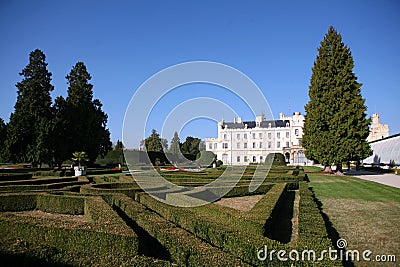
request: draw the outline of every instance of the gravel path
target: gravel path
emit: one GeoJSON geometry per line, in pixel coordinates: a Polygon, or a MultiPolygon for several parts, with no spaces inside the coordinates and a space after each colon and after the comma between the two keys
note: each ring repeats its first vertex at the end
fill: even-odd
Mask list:
{"type": "Polygon", "coordinates": [[[398,188],[400,188],[400,177],[399,175],[391,174],[384,174],[371,172],[363,171],[358,171],[358,172],[352,169],[349,171],[345,171],[346,175],[356,177],[365,180],[371,181],[390,186],[398,188]]]}

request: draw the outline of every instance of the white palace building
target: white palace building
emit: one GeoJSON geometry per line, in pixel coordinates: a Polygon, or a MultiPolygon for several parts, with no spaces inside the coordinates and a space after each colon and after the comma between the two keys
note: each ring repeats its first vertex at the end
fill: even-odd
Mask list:
{"type": "Polygon", "coordinates": [[[279,120],[266,120],[264,116],[256,116],[255,121],[244,121],[240,118],[234,118],[233,122],[226,122],[222,119],[218,124],[218,138],[205,138],[206,150],[214,152],[221,161],[227,165],[247,165],[250,163],[257,163],[264,162],[268,154],[273,153],[282,153],[288,163],[295,165],[304,165],[308,163],[301,145],[301,141],[303,133],[304,117],[300,112],[295,112],[292,117],[287,117],[281,112],[279,120]]]}

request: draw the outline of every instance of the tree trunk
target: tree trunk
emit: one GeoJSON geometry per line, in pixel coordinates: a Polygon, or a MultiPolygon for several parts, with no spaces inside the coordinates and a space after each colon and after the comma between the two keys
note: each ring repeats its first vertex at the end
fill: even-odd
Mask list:
{"type": "Polygon", "coordinates": [[[360,161],[357,160],[356,165],[356,171],[359,171],[360,167],[360,161]]]}
{"type": "Polygon", "coordinates": [[[332,173],[332,170],[330,165],[325,165],[325,167],[323,171],[325,173],[332,173]]]}
{"type": "Polygon", "coordinates": [[[342,165],[342,163],[338,163],[337,165],[336,163],[336,173],[334,174],[342,176],[344,175],[342,165]]]}

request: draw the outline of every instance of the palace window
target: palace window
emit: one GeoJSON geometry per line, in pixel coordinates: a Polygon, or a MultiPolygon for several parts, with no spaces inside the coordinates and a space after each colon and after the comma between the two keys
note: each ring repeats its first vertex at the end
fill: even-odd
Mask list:
{"type": "Polygon", "coordinates": [[[288,132],[286,132],[286,138],[289,138],[290,137],[290,133],[288,132]]]}
{"type": "Polygon", "coordinates": [[[297,129],[295,129],[295,135],[298,136],[299,134],[299,130],[297,129]]]}
{"type": "Polygon", "coordinates": [[[263,143],[261,141],[259,144],[259,148],[262,148],[263,147],[263,143]]]}
{"type": "Polygon", "coordinates": [[[254,140],[256,137],[256,133],[253,133],[252,136],[254,140]]]}
{"type": "Polygon", "coordinates": [[[272,134],[270,133],[268,133],[268,139],[271,139],[272,138],[272,134]]]}
{"type": "Polygon", "coordinates": [[[240,134],[237,134],[237,139],[240,139],[240,134]]]}
{"type": "Polygon", "coordinates": [[[277,138],[280,138],[280,132],[277,132],[277,138]]]}
{"type": "Polygon", "coordinates": [[[286,147],[289,147],[289,142],[286,142],[286,147]]]}
{"type": "Polygon", "coordinates": [[[212,143],[209,143],[209,149],[212,149],[212,143]]]}
{"type": "Polygon", "coordinates": [[[227,149],[228,147],[228,143],[223,143],[223,149],[227,149]]]}
{"type": "Polygon", "coordinates": [[[240,162],[240,156],[237,156],[237,162],[240,162]]]}
{"type": "Polygon", "coordinates": [[[224,134],[223,136],[223,140],[224,138],[226,141],[227,137],[227,134],[224,134]]]}
{"type": "Polygon", "coordinates": [[[214,143],[214,149],[217,149],[217,143],[214,143]]]}
{"type": "Polygon", "coordinates": [[[254,141],[252,144],[253,149],[254,148],[256,148],[256,143],[254,141]]]}
{"type": "Polygon", "coordinates": [[[244,143],[244,148],[247,148],[247,143],[244,143]]]}
{"type": "Polygon", "coordinates": [[[253,156],[253,162],[256,162],[256,156],[253,156]]]}
{"type": "Polygon", "coordinates": [[[244,139],[247,139],[247,134],[244,134],[244,139]]]}
{"type": "Polygon", "coordinates": [[[271,148],[272,144],[271,142],[268,142],[268,148],[271,148]]]}
{"type": "Polygon", "coordinates": [[[262,138],[263,136],[263,134],[261,133],[259,133],[259,138],[262,138]]]}
{"type": "Polygon", "coordinates": [[[240,149],[240,143],[237,143],[237,149],[240,149]]]}
{"type": "Polygon", "coordinates": [[[247,156],[244,156],[244,162],[247,162],[248,161],[247,156]]]}
{"type": "Polygon", "coordinates": [[[280,142],[278,140],[277,144],[277,148],[280,148],[280,142]]]}
{"type": "Polygon", "coordinates": [[[263,156],[260,156],[260,162],[263,162],[263,156]]]}

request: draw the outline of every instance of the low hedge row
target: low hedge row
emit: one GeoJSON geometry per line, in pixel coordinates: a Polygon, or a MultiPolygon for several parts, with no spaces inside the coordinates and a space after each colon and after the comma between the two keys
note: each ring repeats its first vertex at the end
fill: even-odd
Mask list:
{"type": "Polygon", "coordinates": [[[36,200],[36,209],[47,212],[52,213],[70,214],[73,215],[84,214],[84,204],[85,200],[83,197],[71,196],[60,195],[48,194],[38,194],[36,200]]]}
{"type": "Polygon", "coordinates": [[[31,204],[21,204],[17,207],[13,206],[9,204],[8,210],[12,209],[17,210],[30,209],[35,208],[52,212],[60,212],[70,214],[83,214],[82,210],[84,210],[86,221],[77,223],[73,221],[57,219],[36,218],[25,216],[20,216],[11,214],[5,215],[0,215],[0,231],[2,234],[1,238],[6,239],[20,240],[36,244],[43,244],[73,253],[75,257],[91,257],[94,263],[108,257],[123,258],[129,258],[138,254],[139,243],[138,238],[134,231],[127,226],[124,222],[101,197],[77,197],[57,195],[33,194],[23,194],[19,196],[8,197],[7,202],[11,202],[12,198],[17,199],[21,197],[30,203],[36,203],[36,207],[31,204]]]}
{"type": "MultiPolygon", "coordinates": [[[[298,226],[298,232],[297,249],[298,251],[307,250],[314,250],[317,254],[317,259],[323,250],[328,250],[330,246],[333,250],[334,248],[326,230],[325,223],[315,202],[313,197],[313,193],[308,189],[308,183],[301,183],[299,188],[300,196],[298,226]]],[[[323,261],[303,261],[296,265],[303,266],[313,266],[317,265],[326,266],[343,266],[339,260],[333,261],[329,259],[326,253],[323,261]]]]}
{"type": "Polygon", "coordinates": [[[92,169],[88,168],[86,174],[89,175],[95,175],[106,174],[110,174],[121,173],[122,171],[123,170],[107,169],[92,169]]]}
{"type": "Polygon", "coordinates": [[[106,183],[102,184],[97,184],[93,185],[91,184],[85,185],[80,188],[80,193],[85,194],[92,194],[96,195],[117,193],[121,193],[126,195],[132,198],[134,198],[136,193],[138,192],[142,192],[143,190],[135,184],[131,183],[130,184],[126,183],[116,183],[108,184],[110,183],[106,183]]]}
{"type": "Polygon", "coordinates": [[[67,182],[77,181],[77,178],[75,177],[59,177],[55,178],[42,178],[23,180],[19,180],[3,182],[0,182],[0,186],[17,185],[41,185],[54,183],[67,182]]]}
{"type": "MultiPolygon", "coordinates": [[[[156,200],[147,194],[141,193],[136,195],[136,199],[150,209],[153,210],[168,220],[188,231],[192,233],[199,238],[235,256],[250,264],[257,265],[261,265],[266,264],[259,260],[256,252],[267,244],[268,248],[278,250],[283,249],[290,250],[289,246],[264,237],[261,233],[267,216],[269,216],[268,211],[264,212],[261,204],[253,211],[247,214],[248,220],[242,220],[240,216],[247,217],[243,214],[233,214],[233,211],[229,212],[221,212],[225,207],[212,208],[215,204],[194,208],[181,208],[169,206],[156,200]],[[254,212],[261,211],[260,215],[254,215],[254,212]]],[[[272,262],[267,261],[275,266],[290,266],[290,262],[282,262],[274,258],[272,262]]],[[[265,202],[273,208],[276,203],[266,199],[265,202]]],[[[284,184],[280,190],[285,189],[284,184]]],[[[281,196],[277,191],[276,195],[281,196]]]]}
{"type": "Polygon", "coordinates": [[[49,170],[45,171],[43,170],[34,172],[34,176],[52,176],[59,177],[68,176],[72,176],[74,175],[74,171],[70,169],[64,169],[62,170],[49,170]]]}
{"type": "Polygon", "coordinates": [[[36,208],[36,203],[37,195],[33,193],[29,193],[25,194],[0,194],[0,212],[9,211],[17,211],[32,210],[36,208]]]}
{"type": "Polygon", "coordinates": [[[71,181],[67,182],[63,182],[55,183],[40,185],[18,185],[0,186],[0,192],[12,192],[31,191],[45,191],[51,189],[62,189],[60,188],[66,189],[74,187],[83,185],[88,183],[88,181],[71,181]]]}
{"type": "Polygon", "coordinates": [[[10,181],[23,180],[27,180],[32,178],[32,174],[28,173],[0,173],[0,183],[4,181],[10,181]]]}
{"type": "Polygon", "coordinates": [[[171,260],[175,262],[180,266],[246,266],[247,264],[229,254],[223,252],[217,248],[203,242],[197,238],[163,218],[157,214],[146,209],[140,204],[125,196],[120,194],[121,195],[114,195],[112,199],[114,207],[125,214],[130,219],[136,223],[148,233],[155,238],[167,249],[170,254],[171,260]]]}

